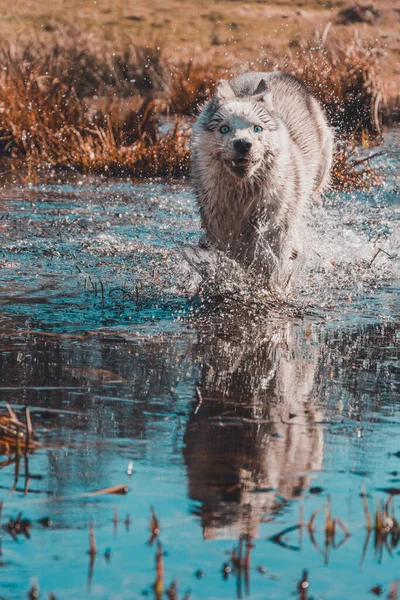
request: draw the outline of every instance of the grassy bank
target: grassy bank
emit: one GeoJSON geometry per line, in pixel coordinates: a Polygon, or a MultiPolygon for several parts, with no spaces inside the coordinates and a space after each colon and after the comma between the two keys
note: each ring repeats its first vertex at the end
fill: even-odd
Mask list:
{"type": "MultiPolygon", "coordinates": [[[[37,178],[38,169],[71,169],[77,171],[137,177],[177,177],[189,174],[190,158],[189,142],[190,125],[200,106],[212,92],[216,81],[246,70],[279,68],[295,75],[307,84],[324,106],[330,121],[343,141],[350,138],[366,140],[380,135],[382,117],[385,112],[385,87],[381,74],[380,63],[382,54],[380,48],[367,46],[358,35],[347,45],[328,38],[327,28],[307,43],[299,42],[283,56],[280,63],[262,53],[249,63],[237,64],[228,56],[223,64],[212,55],[182,60],[166,57],[161,45],[144,46],[136,44],[131,40],[110,40],[91,36],[69,25],[64,25],[40,35],[32,32],[0,45],[0,155],[9,158],[12,170],[24,163],[28,166],[30,180],[37,178]]],[[[356,167],[352,152],[345,151],[343,148],[337,153],[333,181],[335,185],[366,185],[376,182],[367,166],[356,167]]]]}

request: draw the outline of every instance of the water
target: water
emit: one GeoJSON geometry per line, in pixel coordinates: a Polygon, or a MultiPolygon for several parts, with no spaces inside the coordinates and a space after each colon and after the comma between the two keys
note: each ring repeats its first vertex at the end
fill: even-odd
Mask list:
{"type": "MultiPolygon", "coordinates": [[[[302,309],[289,314],[262,304],[257,311],[253,291],[241,282],[239,308],[226,303],[218,310],[204,311],[195,300],[200,278],[184,260],[185,249],[195,246],[201,233],[188,183],[105,181],[91,178],[56,180],[33,189],[9,184],[2,188],[1,250],[0,399],[18,409],[28,404],[42,447],[28,458],[30,479],[26,482],[23,464],[16,481],[14,463],[2,465],[0,483],[3,526],[20,513],[32,523],[30,539],[3,531],[1,597],[24,599],[35,584],[40,587],[40,597],[119,599],[162,598],[154,589],[157,541],[149,545],[151,506],[159,519],[165,568],[164,589],[177,579],[180,599],[190,590],[190,598],[367,598],[372,587],[382,585],[385,598],[398,575],[400,549],[396,535],[368,542],[360,486],[364,483],[372,513],[377,500],[390,498],[385,488],[400,489],[399,333],[400,311],[398,262],[399,230],[397,139],[394,135],[386,142],[389,153],[376,160],[387,182],[382,189],[348,194],[331,193],[324,207],[315,209],[306,236],[309,250],[292,301],[302,309]],[[303,510],[305,522],[328,500],[346,529],[337,528],[334,541],[326,546],[324,511],[315,516],[314,536],[306,529],[289,529],[297,524],[303,510]],[[231,559],[241,540],[251,553],[249,563],[236,571],[231,559]],[[91,496],[88,492],[122,484],[129,487],[128,494],[91,496]],[[90,566],[88,523],[93,522],[98,553],[90,566]],[[308,588],[298,589],[305,568],[308,573],[308,588]]],[[[395,514],[400,512],[399,502],[394,495],[395,514]]]]}

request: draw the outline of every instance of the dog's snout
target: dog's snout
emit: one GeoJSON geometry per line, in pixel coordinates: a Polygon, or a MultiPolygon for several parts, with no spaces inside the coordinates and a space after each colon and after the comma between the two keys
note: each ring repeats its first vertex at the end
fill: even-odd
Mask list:
{"type": "Polygon", "coordinates": [[[233,146],[236,152],[240,154],[244,155],[248,153],[252,145],[250,141],[243,139],[238,139],[234,141],[233,146]]]}

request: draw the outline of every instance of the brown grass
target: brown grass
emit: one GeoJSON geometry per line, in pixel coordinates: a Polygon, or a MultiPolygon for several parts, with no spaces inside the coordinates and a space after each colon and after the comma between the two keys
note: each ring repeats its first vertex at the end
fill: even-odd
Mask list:
{"type": "Polygon", "coordinates": [[[175,114],[179,114],[192,116],[198,114],[203,103],[214,93],[216,82],[223,77],[222,70],[215,67],[210,63],[202,61],[197,63],[190,59],[186,65],[182,65],[176,69],[172,74],[171,80],[166,99],[166,110],[175,114]]]}
{"type": "Polygon", "coordinates": [[[29,410],[26,408],[25,417],[18,415],[7,403],[7,411],[0,413],[0,454],[4,454],[8,456],[14,455],[17,461],[21,458],[22,453],[27,453],[40,447],[40,443],[37,441],[32,429],[29,410]]]}
{"type": "MultiPolygon", "coordinates": [[[[10,157],[12,169],[22,160],[27,164],[30,177],[35,177],[39,167],[70,169],[78,171],[138,177],[178,177],[188,174],[190,162],[188,117],[197,113],[200,106],[213,92],[216,80],[227,75],[220,65],[215,67],[204,58],[177,64],[164,60],[159,45],[144,48],[124,41],[118,43],[94,39],[69,26],[43,39],[37,35],[0,46],[0,155],[10,157]],[[173,123],[163,132],[160,126],[170,114],[175,115],[173,123]]],[[[366,48],[358,38],[349,45],[332,44],[327,50],[324,37],[317,44],[298,47],[282,63],[285,70],[294,74],[310,87],[322,103],[335,126],[345,135],[376,135],[379,131],[378,108],[385,94],[379,72],[379,51],[366,48]]],[[[352,152],[339,150],[333,171],[333,183],[339,187],[377,184],[378,180],[367,164],[355,167],[352,152]]],[[[256,66],[268,66],[268,61],[264,60],[256,66]]]]}
{"type": "Polygon", "coordinates": [[[111,96],[127,97],[139,92],[143,95],[160,91],[168,80],[168,70],[166,62],[163,60],[160,46],[156,43],[149,46],[142,46],[129,39],[110,41],[89,35],[71,25],[54,25],[54,30],[46,35],[30,34],[18,37],[12,42],[5,42],[0,47],[0,62],[3,66],[34,73],[38,76],[49,76],[60,81],[68,87],[73,89],[78,97],[111,96]]]}
{"type": "Polygon", "coordinates": [[[382,179],[370,166],[367,161],[363,162],[359,162],[357,158],[357,153],[354,145],[346,144],[338,148],[335,153],[331,173],[331,183],[333,188],[341,190],[348,190],[362,188],[369,188],[373,186],[378,186],[382,184],[382,179]]]}
{"type": "Polygon", "coordinates": [[[159,133],[157,103],[150,99],[139,100],[139,108],[130,108],[121,116],[111,100],[104,108],[92,112],[87,101],[77,97],[75,90],[57,78],[42,75],[37,71],[13,64],[2,74],[0,89],[0,152],[9,156],[13,165],[22,157],[26,160],[32,173],[40,166],[119,175],[126,173],[137,177],[148,177],[152,176],[177,177],[188,171],[189,155],[186,139],[180,131],[177,122],[171,132],[163,136],[159,133]]]}
{"type": "Polygon", "coordinates": [[[383,52],[379,47],[371,47],[364,43],[360,37],[356,35],[350,43],[344,44],[337,41],[326,43],[324,38],[308,44],[289,55],[285,69],[303,81],[323,105],[332,124],[341,131],[348,134],[360,136],[364,130],[372,134],[378,136],[381,132],[381,122],[385,101],[385,87],[381,75],[380,62],[383,52]]]}

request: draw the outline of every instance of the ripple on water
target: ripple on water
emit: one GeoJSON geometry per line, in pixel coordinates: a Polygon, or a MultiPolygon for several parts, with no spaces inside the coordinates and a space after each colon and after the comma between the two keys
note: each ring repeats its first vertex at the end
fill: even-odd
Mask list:
{"type": "MultiPolygon", "coordinates": [[[[19,534],[16,542],[6,530],[2,540],[2,595],[23,599],[36,580],[44,596],[54,592],[56,599],[154,597],[156,543],[150,546],[151,505],[160,523],[165,570],[165,588],[177,578],[180,599],[190,587],[192,598],[223,599],[248,594],[252,598],[305,598],[298,589],[308,589],[310,597],[363,600],[379,584],[386,596],[398,570],[398,535],[368,541],[359,484],[365,483],[371,511],[389,495],[379,489],[399,489],[399,281],[398,276],[399,216],[392,170],[397,166],[390,154],[382,164],[388,171],[386,188],[351,194],[330,193],[325,205],[314,209],[306,234],[307,252],[293,301],[279,306],[238,272],[226,279],[222,263],[201,254],[208,275],[228,300],[219,311],[197,310],[196,302],[187,302],[203,281],[186,248],[197,247],[200,226],[188,184],[109,182],[90,178],[29,189],[10,187],[2,189],[1,251],[0,394],[17,409],[28,404],[43,447],[29,457],[29,478],[3,458],[0,480],[3,525],[20,513],[32,521],[31,540],[19,534]],[[315,533],[295,528],[303,511],[307,522],[330,496],[333,516],[339,516],[351,536],[338,528],[335,539],[326,544],[323,511],[315,517],[315,533]],[[126,483],[131,491],[123,496],[88,496],[88,492],[126,483]],[[98,552],[93,565],[89,560],[88,523],[93,521],[98,552]],[[236,554],[247,545],[249,560],[238,570],[236,554]],[[308,571],[309,588],[300,587],[304,571],[308,571]]],[[[393,502],[397,514],[400,509],[397,495],[393,502]]]]}

